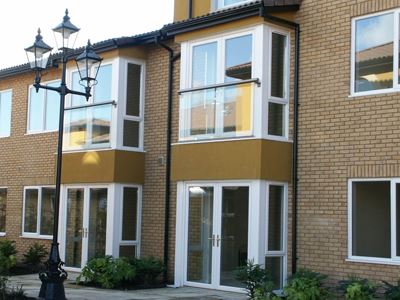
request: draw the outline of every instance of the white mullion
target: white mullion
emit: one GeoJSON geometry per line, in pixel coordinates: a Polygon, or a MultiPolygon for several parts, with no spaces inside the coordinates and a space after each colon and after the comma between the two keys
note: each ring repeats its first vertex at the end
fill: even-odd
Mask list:
{"type": "Polygon", "coordinates": [[[396,224],[397,216],[397,188],[396,188],[399,183],[399,181],[395,181],[391,180],[390,185],[391,191],[390,195],[391,195],[390,199],[391,203],[390,202],[391,230],[391,258],[394,259],[398,258],[397,249],[397,228],[396,224]]]}
{"type": "Polygon", "coordinates": [[[349,180],[348,183],[348,204],[347,202],[348,208],[348,258],[351,258],[352,256],[352,226],[353,228],[352,219],[352,205],[353,201],[352,196],[352,186],[353,180],[349,180]]]}
{"type": "Polygon", "coordinates": [[[394,20],[394,42],[393,53],[394,57],[393,66],[394,69],[393,74],[393,88],[399,88],[399,38],[399,12],[397,11],[393,14],[394,20]]]}
{"type": "Polygon", "coordinates": [[[40,235],[41,218],[41,214],[42,198],[42,187],[40,187],[36,190],[38,190],[38,194],[37,211],[37,225],[36,234],[40,235]]]}

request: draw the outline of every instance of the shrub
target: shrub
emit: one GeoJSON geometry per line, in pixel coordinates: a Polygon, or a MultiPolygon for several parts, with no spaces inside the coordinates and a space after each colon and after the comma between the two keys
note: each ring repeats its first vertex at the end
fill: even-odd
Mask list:
{"type": "Polygon", "coordinates": [[[162,274],[164,270],[164,266],[162,261],[156,258],[152,257],[145,258],[137,259],[135,258],[130,260],[131,265],[136,269],[136,282],[145,286],[151,286],[159,283],[159,278],[161,274],[162,274]]]}
{"type": "Polygon", "coordinates": [[[385,299],[387,299],[400,300],[400,278],[397,282],[397,285],[393,285],[385,281],[383,281],[384,285],[385,293],[384,291],[385,299]]]}
{"type": "Polygon", "coordinates": [[[82,277],[85,283],[89,282],[90,283],[99,286],[103,288],[114,288],[123,286],[127,281],[133,280],[136,274],[134,267],[124,258],[117,258],[115,259],[110,256],[98,258],[93,258],[88,261],[87,265],[83,268],[81,274],[77,277],[77,282],[81,282],[82,277]]]}
{"type": "Polygon", "coordinates": [[[288,280],[287,285],[284,289],[286,299],[291,300],[320,300],[329,299],[331,296],[330,292],[327,288],[323,286],[323,282],[328,277],[319,273],[304,269],[301,269],[290,278],[288,280]]]}
{"type": "Polygon", "coordinates": [[[9,300],[27,299],[27,298],[23,289],[22,286],[9,286],[7,277],[0,276],[0,299],[2,300],[11,299],[9,300]]]}
{"type": "Polygon", "coordinates": [[[37,271],[40,265],[47,255],[48,253],[44,245],[40,245],[40,244],[36,242],[29,248],[28,253],[24,254],[24,258],[23,262],[26,264],[30,265],[32,269],[32,271],[37,271]]]}
{"type": "MultiPolygon", "coordinates": [[[[235,276],[237,280],[245,284],[248,292],[248,296],[252,299],[254,299],[256,291],[257,290],[259,297],[264,296],[263,294],[267,293],[266,290],[269,290],[270,282],[270,277],[268,272],[258,264],[254,264],[253,260],[248,260],[246,264],[238,268],[235,272],[235,276]]],[[[270,289],[272,293],[272,285],[270,289]]]]}
{"type": "Polygon", "coordinates": [[[368,280],[364,279],[355,276],[351,276],[346,280],[339,281],[341,290],[345,293],[345,299],[352,300],[372,300],[376,298],[376,294],[377,286],[368,280]]]}
{"type": "Polygon", "coordinates": [[[11,268],[15,266],[16,264],[16,255],[17,251],[15,247],[15,241],[5,240],[0,240],[0,274],[8,274],[11,268]]]}
{"type": "Polygon", "coordinates": [[[280,300],[281,298],[279,297],[273,292],[274,288],[274,284],[272,281],[268,281],[265,283],[260,287],[255,289],[253,300],[280,300]]]}

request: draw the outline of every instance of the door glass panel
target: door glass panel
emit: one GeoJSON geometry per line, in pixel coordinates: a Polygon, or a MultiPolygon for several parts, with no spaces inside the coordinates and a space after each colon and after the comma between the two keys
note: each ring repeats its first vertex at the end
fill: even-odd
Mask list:
{"type": "Polygon", "coordinates": [[[211,284],[212,252],[213,220],[213,187],[189,187],[189,210],[188,243],[187,272],[187,279],[188,281],[211,284]]]}
{"type": "Polygon", "coordinates": [[[83,189],[68,189],[67,196],[67,211],[66,234],[65,259],[66,266],[81,268],[82,252],[82,239],[83,217],[84,191],[83,189]]]}
{"type": "Polygon", "coordinates": [[[265,260],[265,267],[271,276],[271,278],[274,284],[274,289],[281,289],[283,285],[282,275],[283,273],[283,257],[266,257],[265,260]]]}
{"type": "Polygon", "coordinates": [[[271,185],[269,188],[269,200],[268,223],[268,251],[279,251],[283,250],[283,197],[284,195],[282,186],[275,186],[271,185]]]}
{"type": "Polygon", "coordinates": [[[248,255],[248,222],[249,200],[249,187],[222,187],[222,194],[221,240],[220,241],[221,249],[220,280],[220,284],[225,286],[244,287],[244,285],[235,279],[235,270],[240,266],[245,265],[248,255]]]}
{"type": "Polygon", "coordinates": [[[239,37],[226,40],[225,61],[225,82],[229,82],[250,79],[252,78],[252,35],[247,35],[239,37]]]}
{"type": "Polygon", "coordinates": [[[101,256],[105,255],[106,239],[107,210],[107,188],[100,188],[98,189],[90,189],[89,222],[88,235],[88,259],[95,257],[101,256]]]}

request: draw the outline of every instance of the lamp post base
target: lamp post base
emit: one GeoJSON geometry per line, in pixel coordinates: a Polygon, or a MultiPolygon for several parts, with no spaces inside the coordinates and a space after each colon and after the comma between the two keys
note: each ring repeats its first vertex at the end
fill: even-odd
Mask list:
{"type": "Polygon", "coordinates": [[[59,256],[58,243],[52,243],[51,250],[49,259],[46,263],[46,271],[39,274],[39,277],[42,282],[39,294],[39,298],[42,298],[48,300],[66,300],[65,291],[63,283],[67,278],[67,272],[61,268],[64,263],[61,260],[59,256]]]}

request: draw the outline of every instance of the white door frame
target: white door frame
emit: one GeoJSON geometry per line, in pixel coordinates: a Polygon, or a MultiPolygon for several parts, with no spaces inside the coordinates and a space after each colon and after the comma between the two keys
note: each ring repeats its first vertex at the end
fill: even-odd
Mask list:
{"type": "MultiPolygon", "coordinates": [[[[112,235],[113,231],[114,201],[114,186],[109,184],[91,184],[89,185],[82,184],[78,185],[62,185],[62,194],[60,206],[59,236],[60,238],[60,258],[65,262],[66,231],[67,221],[67,201],[68,189],[83,189],[83,227],[88,229],[89,221],[90,190],[94,188],[102,188],[107,189],[107,214],[106,237],[106,255],[112,255],[112,247],[113,242],[112,235]]],[[[88,233],[87,236],[82,238],[82,251],[81,264],[82,268],[65,267],[66,270],[80,272],[87,262],[88,250],[88,233]]]]}

